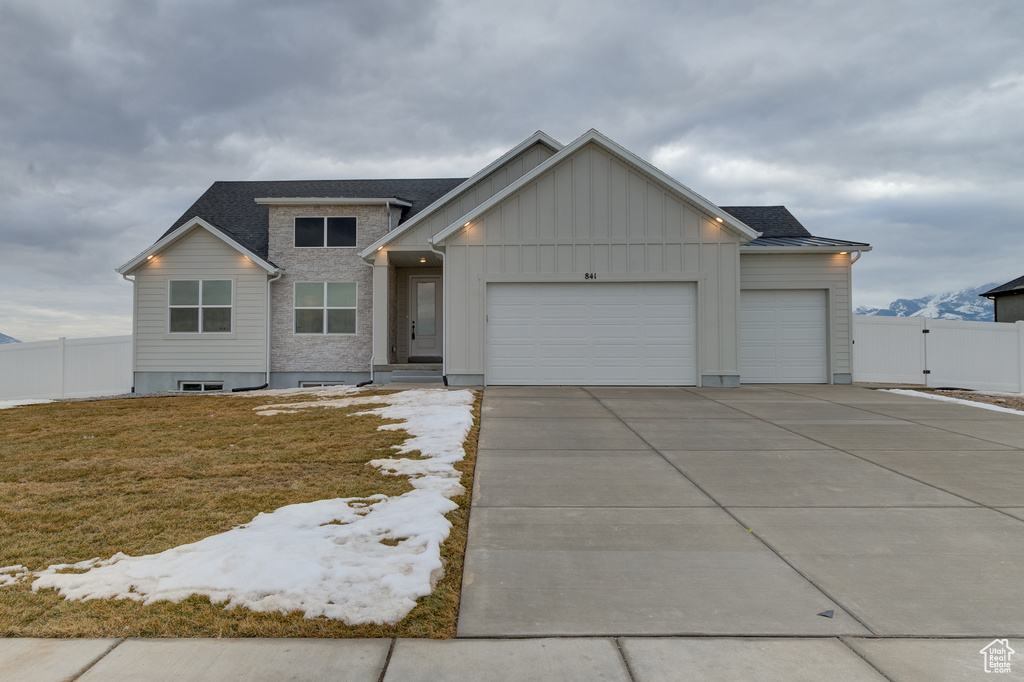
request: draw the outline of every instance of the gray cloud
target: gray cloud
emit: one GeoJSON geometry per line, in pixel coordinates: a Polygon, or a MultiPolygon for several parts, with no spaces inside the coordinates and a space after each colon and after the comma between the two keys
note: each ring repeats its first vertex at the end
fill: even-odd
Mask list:
{"type": "Polygon", "coordinates": [[[131,288],[111,270],[145,248],[213,181],[223,179],[468,175],[538,128],[566,142],[594,126],[719,204],[784,203],[816,234],[871,242],[877,247],[855,266],[856,303],[879,305],[895,298],[1020,276],[1021,252],[1013,238],[1024,226],[1024,187],[1018,167],[1024,151],[1024,7],[1016,0],[969,3],[963,0],[832,2],[602,2],[527,0],[517,3],[472,3],[461,0],[252,1],[5,0],[0,6],[0,279],[7,301],[0,306],[0,332],[27,339],[129,332],[131,288]]]}

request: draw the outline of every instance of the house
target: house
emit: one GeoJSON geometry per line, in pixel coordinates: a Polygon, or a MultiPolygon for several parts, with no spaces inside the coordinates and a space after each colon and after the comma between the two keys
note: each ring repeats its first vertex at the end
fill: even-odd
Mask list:
{"type": "Polygon", "coordinates": [[[1011,323],[1024,319],[1024,276],[1022,276],[978,295],[991,299],[994,304],[994,321],[1011,323]]]}
{"type": "Polygon", "coordinates": [[[783,207],[719,207],[593,129],[565,147],[540,131],[468,179],[216,182],[155,244],[116,270],[134,283],[135,387],[137,391],[223,389],[256,386],[287,387],[389,380],[434,373],[451,385],[547,384],[736,386],[748,382],[851,382],[851,266],[869,244],[813,236],[783,207]]]}

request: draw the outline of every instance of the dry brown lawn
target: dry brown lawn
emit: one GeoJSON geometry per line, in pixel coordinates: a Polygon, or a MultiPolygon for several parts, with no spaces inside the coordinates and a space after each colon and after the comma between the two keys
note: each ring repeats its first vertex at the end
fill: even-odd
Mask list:
{"type": "MultiPolygon", "coordinates": [[[[252,409],[262,404],[308,400],[304,397],[188,396],[42,404],[0,411],[0,566],[22,564],[32,570],[123,552],[132,556],[154,553],[220,533],[284,505],[332,498],[401,494],[412,489],[404,477],[384,476],[366,462],[394,454],[391,447],[409,436],[404,432],[376,430],[386,422],[374,416],[347,416],[374,407],[368,405],[258,417],[252,409]]],[[[460,507],[447,516],[454,526],[442,550],[447,573],[432,595],[425,597],[405,620],[393,626],[350,626],[324,618],[306,619],[300,614],[267,614],[213,605],[206,597],[192,597],[178,604],[163,602],[146,606],[127,600],[66,601],[51,589],[33,593],[28,583],[0,588],[0,636],[57,637],[451,637],[455,635],[480,413],[480,395],[474,409],[475,425],[466,443],[467,458],[458,465],[467,494],[454,500],[460,507]]]]}

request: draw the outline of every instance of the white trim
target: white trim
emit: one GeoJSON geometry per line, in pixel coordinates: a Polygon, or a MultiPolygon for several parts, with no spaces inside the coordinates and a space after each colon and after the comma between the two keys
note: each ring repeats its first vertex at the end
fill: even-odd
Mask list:
{"type": "Polygon", "coordinates": [[[178,241],[194,228],[202,228],[228,245],[271,274],[275,274],[284,270],[273,265],[200,217],[194,217],[114,271],[123,275],[130,274],[140,265],[148,261],[149,257],[157,255],[178,241]]]}
{"type": "Polygon", "coordinates": [[[290,198],[278,197],[254,198],[255,203],[263,205],[284,206],[329,205],[339,205],[343,206],[354,205],[385,205],[392,204],[410,208],[413,203],[395,197],[383,198],[312,197],[294,197],[290,198]]]}
{"type": "Polygon", "coordinates": [[[377,249],[383,247],[399,236],[405,233],[434,213],[451,200],[492,172],[503,165],[522,152],[538,143],[544,144],[557,154],[564,146],[559,142],[542,131],[538,131],[531,136],[517,145],[493,162],[426,207],[406,222],[382,237],[364,250],[360,255],[364,259],[370,258],[377,249]]]}
{"type": "Polygon", "coordinates": [[[439,232],[428,241],[432,244],[437,245],[525,186],[573,154],[587,144],[594,143],[682,197],[722,226],[730,229],[739,236],[752,240],[762,235],[679,182],[592,128],[579,138],[484,202],[439,232]]]}

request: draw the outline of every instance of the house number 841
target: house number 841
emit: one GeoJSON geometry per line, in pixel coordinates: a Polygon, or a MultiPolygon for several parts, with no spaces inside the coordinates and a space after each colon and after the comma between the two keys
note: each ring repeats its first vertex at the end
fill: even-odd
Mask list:
{"type": "Polygon", "coordinates": [[[585,279],[588,280],[596,280],[597,278],[597,274],[595,273],[585,273],[585,279]]]}

